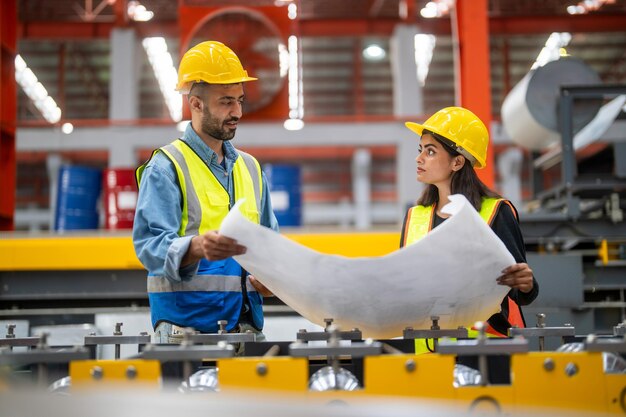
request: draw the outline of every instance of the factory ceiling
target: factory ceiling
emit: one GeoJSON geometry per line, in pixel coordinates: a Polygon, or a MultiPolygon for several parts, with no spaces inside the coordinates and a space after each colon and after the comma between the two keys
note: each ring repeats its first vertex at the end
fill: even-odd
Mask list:
{"type": "MultiPolygon", "coordinates": [[[[442,107],[454,104],[455,97],[453,51],[450,14],[428,19],[420,15],[428,0],[301,0],[297,2],[298,16],[291,29],[301,39],[302,88],[305,120],[384,119],[393,116],[392,69],[389,57],[390,40],[395,26],[401,23],[417,25],[420,32],[437,36],[431,62],[423,86],[424,113],[429,114],[442,107]],[[376,43],[388,53],[378,61],[367,60],[361,52],[370,43],[376,43]]],[[[18,4],[18,51],[61,108],[64,120],[91,122],[108,119],[110,70],[110,31],[115,26],[129,26],[137,29],[138,37],[164,36],[177,65],[181,50],[180,7],[249,7],[282,8],[286,14],[290,0],[227,1],[207,0],[145,0],[141,2],[155,15],[149,22],[129,22],[126,14],[127,0],[20,0],[18,4]]],[[[492,112],[499,119],[500,106],[507,93],[529,70],[552,32],[568,32],[572,34],[566,52],[590,65],[606,83],[626,83],[626,0],[609,1],[596,11],[580,15],[569,15],[566,7],[577,4],[578,0],[489,0],[492,112]]],[[[285,79],[278,76],[277,58],[264,55],[269,46],[279,40],[273,32],[262,27],[240,8],[210,21],[198,32],[193,41],[211,37],[224,41],[236,50],[251,73],[266,79],[263,97],[280,88],[285,79]]],[[[146,55],[141,53],[139,118],[167,122],[169,114],[146,55]]],[[[46,124],[41,115],[21,90],[18,99],[18,121],[21,125],[46,124]]]]}

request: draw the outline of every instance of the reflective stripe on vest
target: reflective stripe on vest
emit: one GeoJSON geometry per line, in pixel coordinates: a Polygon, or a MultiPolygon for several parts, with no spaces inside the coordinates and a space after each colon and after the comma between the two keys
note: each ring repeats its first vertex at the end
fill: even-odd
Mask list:
{"type": "MultiPolygon", "coordinates": [[[[419,354],[434,353],[434,339],[431,338],[427,339],[420,338],[414,340],[415,354],[419,354]]],[[[507,337],[494,330],[490,333],[486,328],[485,336],[488,338],[492,338],[507,337]]],[[[468,333],[468,338],[477,338],[479,333],[478,331],[473,328],[469,328],[471,329],[467,329],[468,333]]],[[[452,341],[457,341],[457,338],[447,338],[447,340],[452,341]]]]}
{"type": "MultiPolygon", "coordinates": [[[[208,291],[231,292],[241,292],[241,277],[232,275],[197,275],[191,280],[174,283],[161,276],[148,276],[148,292],[153,293],[179,291],[208,291]]],[[[248,292],[254,292],[256,290],[249,281],[246,281],[246,288],[248,292]]]]}

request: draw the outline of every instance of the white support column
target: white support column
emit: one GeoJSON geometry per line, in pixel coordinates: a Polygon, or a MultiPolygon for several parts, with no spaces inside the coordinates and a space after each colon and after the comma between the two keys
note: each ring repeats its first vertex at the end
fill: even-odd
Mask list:
{"type": "Polygon", "coordinates": [[[54,229],[55,220],[57,209],[57,200],[59,176],[59,170],[63,163],[63,161],[59,153],[53,152],[47,154],[46,161],[46,165],[49,181],[49,230],[54,229]]]}
{"type": "MultiPolygon", "coordinates": [[[[413,25],[400,24],[395,27],[391,42],[391,59],[393,79],[394,115],[400,117],[402,122],[404,117],[406,121],[414,121],[419,122],[424,120],[417,120],[424,112],[422,87],[419,82],[415,54],[415,36],[418,32],[417,26],[413,25]]],[[[417,155],[418,137],[406,129],[406,139],[397,142],[396,167],[396,178],[398,201],[398,217],[400,223],[407,207],[414,205],[417,198],[424,186],[416,180],[416,164],[415,159],[417,155]]]]}
{"type": "MultiPolygon", "coordinates": [[[[134,120],[139,118],[139,91],[141,62],[139,58],[143,52],[139,47],[134,29],[116,28],[111,31],[111,76],[109,88],[109,119],[113,121],[126,120],[134,120]]],[[[109,167],[134,167],[137,162],[132,148],[126,146],[122,147],[114,146],[109,155],[109,167]]]]}
{"type": "Polygon", "coordinates": [[[109,159],[108,168],[135,168],[138,164],[136,153],[132,143],[116,140],[115,145],[109,147],[109,159]]]}
{"type": "Polygon", "coordinates": [[[416,25],[397,24],[394,30],[391,41],[391,63],[393,80],[394,116],[412,116],[424,114],[422,88],[418,80],[418,71],[415,56],[415,36],[419,33],[416,25]]]}
{"type": "Polygon", "coordinates": [[[364,148],[359,148],[354,152],[352,160],[352,182],[354,205],[354,214],[355,226],[357,230],[365,230],[370,228],[372,223],[371,190],[371,182],[370,178],[371,166],[371,154],[369,150],[364,148]]]}
{"type": "Polygon", "coordinates": [[[418,151],[419,137],[407,130],[408,134],[406,140],[398,142],[397,146],[396,163],[396,179],[399,209],[399,221],[401,222],[407,208],[413,206],[424,188],[423,184],[417,181],[416,162],[418,151]]]}

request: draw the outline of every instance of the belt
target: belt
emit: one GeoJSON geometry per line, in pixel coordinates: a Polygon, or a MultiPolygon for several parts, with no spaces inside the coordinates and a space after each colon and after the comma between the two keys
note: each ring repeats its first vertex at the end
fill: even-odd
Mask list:
{"type": "MultiPolygon", "coordinates": [[[[189,328],[173,325],[172,326],[172,330],[170,336],[175,337],[183,337],[185,330],[189,328]]],[[[232,328],[234,329],[229,330],[228,333],[242,333],[242,325],[245,324],[252,326],[251,324],[246,322],[247,323],[239,323],[232,328]]],[[[195,329],[191,328],[192,331],[195,331],[195,329]]]]}

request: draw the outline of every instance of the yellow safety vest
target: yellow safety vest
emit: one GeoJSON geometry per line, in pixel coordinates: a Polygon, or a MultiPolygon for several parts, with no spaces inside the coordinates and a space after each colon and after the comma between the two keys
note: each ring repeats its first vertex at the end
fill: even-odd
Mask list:
{"type": "MultiPolygon", "coordinates": [[[[410,208],[407,217],[405,230],[404,247],[417,241],[425,236],[432,229],[435,213],[435,205],[425,206],[418,205],[410,208]]],[[[484,221],[489,225],[491,225],[500,203],[507,200],[500,198],[483,198],[481,209],[479,214],[484,221]]]]}
{"type": "MultiPolygon", "coordinates": [[[[181,189],[183,204],[181,227],[178,235],[200,234],[212,230],[217,230],[230,208],[229,194],[217,179],[203,160],[182,140],[178,139],[170,144],[154,151],[152,157],[158,152],[165,153],[175,166],[181,189]]],[[[233,176],[236,201],[245,198],[241,210],[244,216],[254,223],[259,224],[262,187],[260,164],[250,155],[238,150],[239,154],[233,168],[233,176]]],[[[140,184],[142,174],[148,161],[136,170],[137,183],[140,184]]]]}
{"type": "MultiPolygon", "coordinates": [[[[423,238],[433,227],[435,212],[435,205],[425,206],[418,205],[410,208],[406,220],[403,247],[411,244],[423,238]]],[[[502,202],[509,204],[507,200],[500,198],[492,198],[484,197],[482,201],[481,208],[479,212],[480,217],[490,226],[502,202]]],[[[431,352],[433,341],[432,339],[415,339],[415,346],[416,354],[419,354],[431,352]]],[[[519,327],[524,327],[519,308],[513,301],[509,299],[509,308],[510,312],[509,316],[513,316],[515,323],[519,327]]],[[[468,329],[468,337],[473,338],[478,337],[478,332],[474,329],[468,329]]],[[[503,337],[504,335],[495,334],[487,332],[487,337],[503,337]]]]}
{"type": "MultiPolygon", "coordinates": [[[[189,279],[174,284],[164,276],[148,275],[148,291],[153,326],[163,321],[209,333],[217,333],[217,321],[224,319],[228,321],[227,330],[231,330],[237,324],[243,300],[243,291],[247,291],[255,326],[259,329],[263,328],[262,298],[247,280],[243,288],[241,267],[232,257],[224,260],[209,262],[201,259],[197,274],[189,279]]],[[[179,236],[199,235],[212,230],[217,230],[230,210],[230,198],[228,192],[221,184],[204,161],[182,140],[178,139],[172,143],[154,151],[152,156],[161,151],[168,157],[175,167],[182,197],[181,225],[178,232],[179,236]]],[[[252,222],[259,224],[262,193],[262,176],[260,166],[252,156],[239,151],[239,155],[234,163],[233,174],[235,201],[246,198],[240,208],[243,215],[252,222]]],[[[136,171],[138,185],[148,161],[136,171]]]]}

